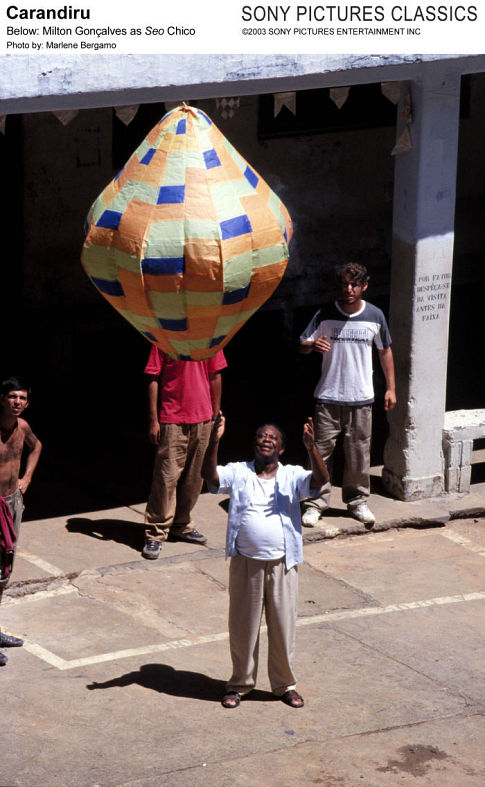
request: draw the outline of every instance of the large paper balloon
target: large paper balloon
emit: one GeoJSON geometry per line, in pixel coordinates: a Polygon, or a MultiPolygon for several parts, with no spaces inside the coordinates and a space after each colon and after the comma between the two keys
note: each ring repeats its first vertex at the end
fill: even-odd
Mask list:
{"type": "Polygon", "coordinates": [[[289,214],[279,198],[238,153],[203,111],[184,105],[168,113],[151,131],[120,172],[95,201],[88,216],[88,230],[82,256],[83,265],[92,282],[109,302],[142,334],[172,357],[185,360],[202,360],[210,357],[222,348],[273,292],[283,276],[288,259],[288,244],[292,232],[289,214]]]}

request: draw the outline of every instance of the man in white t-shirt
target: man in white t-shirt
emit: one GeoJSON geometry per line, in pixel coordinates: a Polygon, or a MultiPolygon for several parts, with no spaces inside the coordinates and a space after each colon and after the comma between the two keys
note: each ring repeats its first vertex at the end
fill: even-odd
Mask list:
{"type": "MultiPolygon", "coordinates": [[[[370,493],[370,448],[374,394],[372,378],[372,344],[375,344],[386,382],[384,405],[386,411],[393,409],[396,404],[394,366],[389,330],[382,311],[363,300],[362,295],[367,290],[369,278],[366,267],[354,262],[350,262],[336,271],[341,296],[334,303],[323,306],[314,316],[300,338],[300,353],[307,354],[314,351],[322,354],[321,375],[314,392],[315,400],[315,443],[326,463],[330,461],[338,436],[342,431],[345,461],[342,488],[342,497],[353,517],[369,526],[375,524],[375,517],[367,504],[370,493]]],[[[305,501],[302,522],[306,526],[313,527],[329,504],[331,486],[328,482],[319,498],[305,501]]]]}
{"type": "Polygon", "coordinates": [[[329,480],[327,469],[315,446],[312,419],[303,426],[303,442],[308,453],[311,470],[298,466],[281,464],[279,460],[285,446],[285,436],[276,424],[265,424],[257,430],[254,442],[254,462],[233,462],[223,466],[217,465],[218,445],[224,431],[224,417],[219,412],[214,425],[202,469],[202,474],[212,493],[231,494],[226,541],[226,557],[231,556],[229,579],[229,633],[233,672],[222,700],[223,707],[238,708],[242,696],[255,688],[258,666],[259,636],[262,614],[265,609],[268,638],[268,673],[273,693],[293,708],[301,708],[305,702],[295,689],[294,659],[298,584],[298,565],[303,561],[300,504],[303,499],[320,493],[322,485],[329,480]]]}

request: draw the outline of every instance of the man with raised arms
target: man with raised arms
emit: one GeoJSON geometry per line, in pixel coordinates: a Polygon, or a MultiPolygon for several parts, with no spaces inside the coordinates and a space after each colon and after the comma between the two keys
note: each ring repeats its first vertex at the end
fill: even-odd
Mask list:
{"type": "Polygon", "coordinates": [[[318,495],[323,484],[329,480],[327,469],[315,446],[312,420],[308,419],[303,428],[303,442],[308,454],[311,470],[298,466],[280,464],[280,458],[285,448],[285,435],[277,425],[269,423],[259,426],[254,439],[254,460],[250,462],[234,462],[221,467],[217,463],[219,442],[225,430],[224,416],[219,412],[215,422],[201,472],[212,493],[230,494],[226,547],[226,555],[231,557],[229,580],[229,633],[233,671],[222,700],[222,705],[227,708],[238,708],[242,697],[255,687],[258,667],[259,635],[263,608],[265,612],[268,634],[268,673],[273,693],[293,708],[301,708],[305,702],[296,690],[294,663],[298,584],[298,566],[303,560],[300,509],[300,501],[306,497],[318,495]]]}

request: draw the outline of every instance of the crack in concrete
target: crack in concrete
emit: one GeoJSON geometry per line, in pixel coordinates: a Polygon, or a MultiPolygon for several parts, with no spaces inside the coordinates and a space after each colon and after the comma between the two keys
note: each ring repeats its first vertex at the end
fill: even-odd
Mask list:
{"type": "MultiPolygon", "coordinates": [[[[82,591],[75,582],[71,582],[81,597],[89,599],[103,605],[107,608],[115,610],[143,623],[148,628],[155,630],[159,634],[170,637],[187,635],[187,629],[171,619],[167,619],[160,615],[157,608],[151,608],[143,607],[136,602],[136,597],[128,595],[123,590],[112,585],[109,586],[108,591],[112,594],[123,596],[123,601],[119,604],[115,598],[103,598],[99,596],[94,596],[82,591]]],[[[92,579],[98,584],[102,590],[106,590],[106,585],[102,582],[104,578],[105,574],[98,574],[92,573],[92,579]]]]}
{"type": "Polygon", "coordinates": [[[341,540],[350,536],[363,536],[372,533],[384,532],[390,530],[398,530],[407,528],[424,529],[442,527],[451,519],[451,513],[444,513],[433,516],[404,516],[395,520],[377,522],[371,529],[361,524],[352,523],[339,526],[332,526],[322,527],[314,530],[310,533],[303,533],[303,545],[326,540],[341,540]]]}
{"type": "Polygon", "coordinates": [[[143,561],[132,561],[124,563],[81,570],[39,579],[13,581],[5,591],[4,598],[15,598],[54,588],[63,582],[72,582],[81,576],[96,575],[103,576],[115,574],[130,570],[139,570],[144,571],[163,570],[165,566],[185,562],[193,562],[223,556],[225,553],[223,549],[208,549],[206,551],[161,558],[156,561],[156,565],[143,561]]]}
{"type": "Polygon", "coordinates": [[[77,585],[75,581],[72,581],[71,584],[74,588],[76,588],[78,595],[82,598],[87,599],[93,601],[98,601],[98,599],[94,596],[84,591],[77,585]]]}
{"type": "Polygon", "coordinates": [[[358,643],[363,647],[370,651],[377,653],[388,660],[413,672],[413,673],[430,681],[436,686],[449,692],[451,696],[462,700],[466,707],[472,707],[477,704],[473,699],[464,694],[456,688],[451,687],[423,671],[414,667],[406,662],[364,641],[359,637],[341,629],[338,623],[332,625],[331,620],[328,625],[335,629],[340,634],[358,643]]]}
{"type": "MultiPolygon", "coordinates": [[[[310,570],[320,575],[327,580],[348,590],[358,597],[365,605],[372,606],[381,606],[380,602],[375,598],[364,591],[350,584],[345,580],[335,577],[321,569],[314,566],[310,563],[304,560],[303,565],[310,570]]],[[[353,607],[339,607],[339,609],[350,609],[353,607]]]]}
{"type": "Polygon", "coordinates": [[[404,724],[392,725],[381,727],[360,732],[337,736],[334,738],[327,738],[323,740],[333,740],[344,739],[361,738],[382,733],[415,728],[432,722],[449,720],[450,719],[465,719],[485,715],[485,711],[479,710],[470,713],[462,712],[439,715],[404,724]]]}
{"type": "Polygon", "coordinates": [[[220,589],[224,591],[228,591],[228,586],[221,582],[211,574],[205,571],[198,566],[196,568],[197,572],[208,579],[220,589]]]}
{"type": "Polygon", "coordinates": [[[51,577],[53,576],[40,579],[18,581],[11,584],[6,590],[4,595],[5,599],[12,598],[20,598],[29,595],[33,595],[39,592],[43,592],[60,587],[64,584],[71,584],[73,579],[79,575],[79,572],[73,572],[51,577]]]}

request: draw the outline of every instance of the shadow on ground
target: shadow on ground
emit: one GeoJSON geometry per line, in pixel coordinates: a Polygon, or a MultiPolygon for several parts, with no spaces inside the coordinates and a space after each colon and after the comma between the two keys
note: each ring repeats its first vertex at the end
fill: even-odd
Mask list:
{"type": "MultiPolygon", "coordinates": [[[[201,673],[174,669],[171,665],[161,664],[147,664],[141,666],[139,670],[128,673],[104,682],[98,682],[94,681],[85,688],[89,690],[94,690],[128,686],[136,684],[148,689],[174,696],[217,702],[222,698],[226,685],[225,681],[212,678],[201,673]]],[[[271,701],[276,699],[272,693],[255,689],[248,695],[245,701],[271,701]]]]}
{"type": "Polygon", "coordinates": [[[84,517],[72,517],[67,520],[66,528],[69,533],[81,533],[96,539],[106,541],[112,541],[123,544],[139,552],[142,548],[144,544],[144,527],[143,523],[137,524],[132,521],[116,519],[91,519],[84,517]]]}

